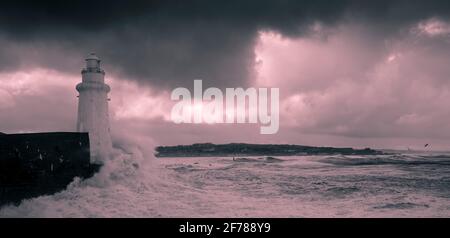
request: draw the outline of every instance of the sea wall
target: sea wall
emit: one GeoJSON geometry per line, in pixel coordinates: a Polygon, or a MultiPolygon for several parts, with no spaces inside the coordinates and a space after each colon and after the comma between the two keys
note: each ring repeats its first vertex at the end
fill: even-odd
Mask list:
{"type": "Polygon", "coordinates": [[[10,134],[0,134],[0,206],[10,203],[17,204],[23,199],[30,198],[42,195],[52,194],[65,189],[70,182],[72,182],[75,177],[86,178],[90,177],[99,170],[100,165],[91,163],[90,156],[89,138],[88,133],[58,132],[50,133],[10,134]]]}

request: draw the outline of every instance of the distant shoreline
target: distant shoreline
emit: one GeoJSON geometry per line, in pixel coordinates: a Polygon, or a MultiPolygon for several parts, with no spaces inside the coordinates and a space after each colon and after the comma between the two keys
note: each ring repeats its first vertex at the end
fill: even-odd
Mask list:
{"type": "Polygon", "coordinates": [[[201,143],[200,144],[169,146],[159,146],[155,148],[156,151],[155,156],[159,158],[172,157],[211,157],[215,156],[220,157],[255,156],[297,156],[320,155],[375,155],[386,154],[383,152],[369,148],[361,149],[346,148],[326,147],[319,147],[299,145],[281,144],[257,144],[237,143],[223,144],[201,143]]]}

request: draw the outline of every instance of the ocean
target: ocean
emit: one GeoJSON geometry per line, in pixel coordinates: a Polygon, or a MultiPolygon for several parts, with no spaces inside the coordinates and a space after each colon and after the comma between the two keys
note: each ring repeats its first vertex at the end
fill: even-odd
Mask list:
{"type": "Polygon", "coordinates": [[[234,159],[230,157],[164,158],[147,157],[137,153],[128,153],[118,152],[111,160],[107,161],[99,173],[92,178],[82,181],[77,179],[65,190],[56,194],[27,200],[16,206],[9,205],[0,209],[0,217],[450,217],[450,154],[440,153],[399,153],[388,155],[354,156],[300,156],[278,157],[240,157],[234,159]]]}

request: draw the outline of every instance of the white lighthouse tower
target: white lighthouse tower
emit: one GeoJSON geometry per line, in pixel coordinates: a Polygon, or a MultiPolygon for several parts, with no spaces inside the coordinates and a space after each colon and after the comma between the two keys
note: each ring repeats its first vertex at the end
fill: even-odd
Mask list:
{"type": "Polygon", "coordinates": [[[108,93],[110,89],[109,85],[105,84],[104,80],[105,72],[100,67],[100,59],[92,52],[86,59],[86,68],[82,69],[82,82],[77,85],[76,89],[79,93],[77,129],[78,132],[89,132],[90,145],[91,151],[91,159],[95,161],[106,157],[110,154],[112,147],[110,132],[108,106],[108,93]]]}

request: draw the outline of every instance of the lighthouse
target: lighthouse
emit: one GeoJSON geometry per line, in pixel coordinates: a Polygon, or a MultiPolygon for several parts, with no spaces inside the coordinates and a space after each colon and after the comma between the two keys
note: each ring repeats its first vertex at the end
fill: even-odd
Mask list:
{"type": "Polygon", "coordinates": [[[86,59],[86,68],[82,69],[81,73],[82,77],[82,82],[77,84],[76,89],[79,93],[77,128],[77,132],[88,132],[89,134],[91,157],[92,161],[100,161],[110,154],[112,147],[110,132],[108,105],[108,94],[111,88],[104,81],[105,72],[100,67],[100,60],[95,53],[91,53],[86,59]]]}

